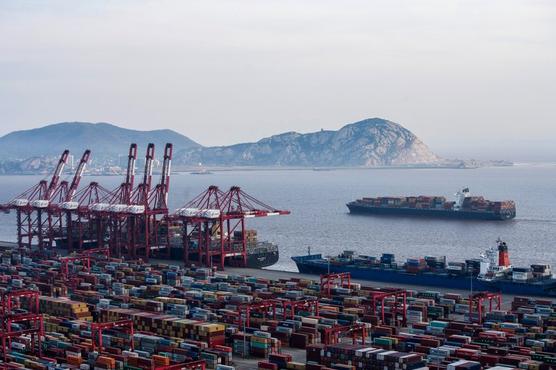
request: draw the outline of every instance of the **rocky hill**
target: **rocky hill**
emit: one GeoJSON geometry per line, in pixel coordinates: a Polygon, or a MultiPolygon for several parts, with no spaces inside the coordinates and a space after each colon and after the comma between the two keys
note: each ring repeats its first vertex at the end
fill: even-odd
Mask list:
{"type": "Polygon", "coordinates": [[[174,163],[183,167],[192,167],[201,163],[205,166],[218,167],[236,166],[327,167],[362,166],[366,167],[381,166],[445,165],[446,163],[437,156],[415,135],[397,123],[378,118],[373,118],[347,125],[336,131],[326,130],[305,134],[289,132],[262,139],[254,143],[245,143],[228,146],[212,147],[204,147],[179,133],[169,130],[140,131],[125,129],[106,123],[92,123],[76,122],[55,124],[32,130],[17,131],[0,138],[0,173],[47,173],[55,164],[61,152],[66,148],[78,158],[86,147],[93,151],[93,165],[88,168],[117,164],[119,156],[125,155],[130,142],[138,143],[140,149],[139,156],[142,157],[147,143],[152,142],[160,149],[167,141],[174,144],[174,163]]]}
{"type": "Polygon", "coordinates": [[[441,160],[418,137],[397,123],[378,118],[373,118],[347,125],[336,131],[322,130],[318,132],[304,134],[289,132],[262,139],[257,142],[218,147],[195,148],[179,151],[174,159],[177,164],[190,165],[198,163],[208,166],[320,166],[395,166],[433,164],[441,160]]]}

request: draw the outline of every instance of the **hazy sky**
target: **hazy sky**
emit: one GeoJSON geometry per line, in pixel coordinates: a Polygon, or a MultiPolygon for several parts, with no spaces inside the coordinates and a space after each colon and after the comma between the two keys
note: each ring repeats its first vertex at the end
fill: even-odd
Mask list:
{"type": "Polygon", "coordinates": [[[515,0],[437,1],[262,0],[138,1],[48,1],[0,0],[0,134],[62,121],[105,121],[136,129],[172,128],[207,146],[249,141],[284,131],[310,132],[321,128],[336,129],[349,122],[369,117],[381,117],[396,121],[416,133],[437,152],[444,155],[477,156],[517,159],[556,159],[556,1],[515,0]]]}

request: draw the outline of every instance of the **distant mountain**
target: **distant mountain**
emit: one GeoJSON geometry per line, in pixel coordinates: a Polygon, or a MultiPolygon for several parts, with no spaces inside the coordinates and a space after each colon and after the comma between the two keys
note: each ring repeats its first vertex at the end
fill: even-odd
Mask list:
{"type": "Polygon", "coordinates": [[[435,155],[417,136],[397,123],[378,118],[373,118],[346,125],[337,131],[327,130],[305,134],[289,132],[262,139],[254,143],[243,143],[229,146],[205,147],[172,130],[141,131],[125,129],[106,123],[67,122],[55,124],[36,129],[12,132],[0,138],[0,174],[15,173],[48,173],[55,164],[59,155],[66,148],[78,158],[86,147],[92,150],[93,162],[89,168],[116,165],[119,156],[125,156],[129,144],[135,141],[139,146],[139,158],[143,157],[147,143],[153,142],[158,149],[155,157],[160,158],[160,151],[166,142],[174,143],[174,163],[183,167],[197,166],[201,162],[204,166],[221,167],[232,166],[333,167],[354,166],[363,167],[386,166],[444,166],[467,167],[467,163],[444,160],[435,155]]]}
{"type": "Polygon", "coordinates": [[[396,166],[434,164],[441,160],[414,134],[397,123],[378,118],[372,118],[347,125],[336,131],[322,130],[318,132],[304,134],[289,132],[262,139],[256,142],[217,147],[198,147],[179,151],[175,157],[175,164],[192,165],[199,163],[208,166],[308,166],[312,167],[347,166],[396,166]]]}
{"type": "Polygon", "coordinates": [[[59,156],[64,149],[68,149],[78,158],[86,148],[92,149],[94,161],[118,158],[118,155],[127,155],[127,149],[132,142],[137,143],[139,147],[139,156],[143,156],[147,143],[153,142],[158,151],[162,150],[166,142],[173,142],[175,150],[190,150],[196,148],[201,148],[201,145],[174,131],[166,129],[147,131],[130,130],[107,123],[67,122],[49,125],[41,128],[12,132],[0,138],[0,160],[6,161],[19,160],[26,160],[33,157],[46,157],[59,156]]]}

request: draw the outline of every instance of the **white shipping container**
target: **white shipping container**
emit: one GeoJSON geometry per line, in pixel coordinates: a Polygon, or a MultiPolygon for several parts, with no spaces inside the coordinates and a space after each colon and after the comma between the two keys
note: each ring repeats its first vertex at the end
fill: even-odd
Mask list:
{"type": "Polygon", "coordinates": [[[524,281],[522,280],[527,280],[532,277],[530,274],[531,273],[524,272],[520,272],[514,271],[512,274],[512,279],[515,280],[519,280],[524,281]]]}
{"type": "Polygon", "coordinates": [[[12,342],[11,344],[11,348],[14,349],[24,351],[26,347],[24,344],[16,342],[12,342]]]}
{"type": "Polygon", "coordinates": [[[12,279],[11,284],[12,282],[12,286],[19,288],[22,288],[23,286],[23,280],[19,279],[12,279]]]}
{"type": "Polygon", "coordinates": [[[302,323],[314,325],[317,325],[318,323],[318,319],[302,317],[302,323]]]}

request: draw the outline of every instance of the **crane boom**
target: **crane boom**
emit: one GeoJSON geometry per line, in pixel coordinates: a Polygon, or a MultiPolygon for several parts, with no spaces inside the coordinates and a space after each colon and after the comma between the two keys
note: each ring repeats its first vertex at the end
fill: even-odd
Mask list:
{"type": "Polygon", "coordinates": [[[89,160],[91,151],[88,148],[83,154],[76,171],[71,184],[68,190],[66,197],[66,201],[72,201],[78,187],[86,166],[89,160]]]}
{"type": "Polygon", "coordinates": [[[135,172],[135,164],[137,157],[137,144],[133,143],[130,146],[129,151],[127,167],[126,179],[126,183],[129,187],[129,189],[133,189],[134,184],[135,172]]]}
{"type": "Polygon", "coordinates": [[[154,151],[155,147],[153,143],[149,143],[147,149],[145,160],[145,165],[143,183],[145,194],[148,194],[150,191],[152,183],[152,164],[154,157],[154,151]]]}
{"type": "Polygon", "coordinates": [[[165,147],[163,164],[160,183],[164,196],[165,201],[167,205],[168,194],[169,190],[169,185],[171,169],[171,162],[172,158],[173,146],[171,143],[167,143],[165,147]]]}
{"type": "Polygon", "coordinates": [[[66,149],[62,154],[59,160],[47,190],[46,195],[46,199],[48,200],[58,186],[59,180],[69,156],[69,150],[66,149]]]}

